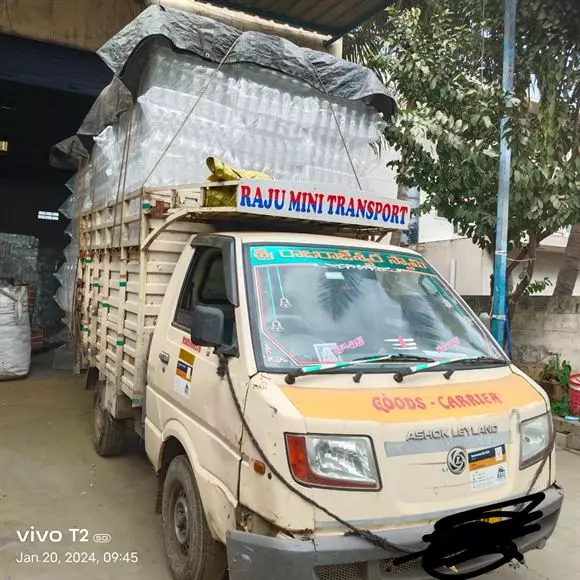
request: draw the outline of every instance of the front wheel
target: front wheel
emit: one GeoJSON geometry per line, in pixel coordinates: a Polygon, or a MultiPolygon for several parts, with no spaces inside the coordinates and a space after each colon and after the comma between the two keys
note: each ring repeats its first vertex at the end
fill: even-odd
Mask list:
{"type": "Polygon", "coordinates": [[[93,442],[95,449],[99,455],[104,457],[118,455],[121,451],[124,443],[125,425],[125,421],[116,419],[104,408],[103,389],[99,388],[95,393],[93,404],[93,442]]]}
{"type": "Polygon", "coordinates": [[[164,539],[170,571],[175,580],[223,580],[227,566],[225,547],[213,538],[208,527],[199,493],[191,467],[186,456],[182,455],[173,459],[166,474],[163,487],[162,518],[164,539]]]}

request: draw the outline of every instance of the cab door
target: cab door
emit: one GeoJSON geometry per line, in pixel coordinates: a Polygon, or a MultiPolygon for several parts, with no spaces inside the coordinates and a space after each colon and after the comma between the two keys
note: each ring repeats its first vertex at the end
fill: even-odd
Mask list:
{"type": "MultiPolygon", "coordinates": [[[[218,484],[230,499],[237,498],[237,494],[240,454],[239,444],[242,432],[241,422],[233,403],[227,381],[218,375],[218,358],[211,348],[201,347],[191,342],[192,311],[197,304],[218,307],[224,311],[225,325],[224,339],[231,344],[237,344],[235,317],[236,309],[228,297],[231,292],[232,276],[226,284],[225,269],[228,265],[222,247],[208,245],[195,247],[175,308],[165,326],[166,332],[156,332],[150,354],[150,367],[155,366],[159,421],[163,432],[169,423],[177,421],[186,431],[195,453],[194,468],[197,477],[207,477],[207,483],[218,484]]],[[[231,377],[239,384],[240,358],[230,358],[231,377]]],[[[167,318],[169,313],[165,311],[159,319],[167,318]]]]}

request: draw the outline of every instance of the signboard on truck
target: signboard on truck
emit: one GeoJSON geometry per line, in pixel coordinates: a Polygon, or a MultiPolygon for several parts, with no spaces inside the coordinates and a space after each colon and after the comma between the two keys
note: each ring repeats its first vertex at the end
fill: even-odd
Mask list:
{"type": "Polygon", "coordinates": [[[264,215],[275,217],[347,224],[357,226],[380,228],[391,230],[404,230],[408,228],[411,208],[410,204],[396,199],[391,199],[376,193],[326,184],[320,186],[286,181],[254,180],[240,180],[237,187],[237,208],[239,212],[264,215]]]}

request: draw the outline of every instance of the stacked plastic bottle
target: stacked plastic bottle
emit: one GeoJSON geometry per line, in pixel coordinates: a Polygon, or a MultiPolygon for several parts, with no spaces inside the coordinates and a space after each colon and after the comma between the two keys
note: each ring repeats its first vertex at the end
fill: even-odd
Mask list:
{"type": "MultiPolygon", "coordinates": [[[[70,241],[63,251],[65,257],[65,261],[54,274],[60,285],[55,294],[54,299],[58,305],[64,312],[64,316],[63,320],[70,330],[72,327],[72,314],[74,302],[74,290],[76,282],[76,276],[77,262],[79,250],[79,222],[80,196],[76,193],[75,180],[74,176],[66,185],[72,193],[58,210],[70,221],[65,231],[70,241]]],[[[90,204],[85,202],[84,204],[84,211],[90,209],[90,204]]]]}
{"type": "MultiPolygon", "coordinates": [[[[117,124],[106,128],[96,138],[88,168],[76,188],[83,191],[83,211],[115,203],[120,187],[126,195],[144,186],[171,186],[204,181],[208,175],[206,157],[214,156],[233,166],[265,172],[276,179],[290,179],[297,182],[335,183],[356,188],[357,184],[343,141],[343,137],[362,186],[366,188],[366,175],[377,166],[378,160],[371,145],[377,142],[384,123],[378,111],[360,101],[331,99],[306,83],[278,72],[249,64],[224,65],[217,73],[215,65],[193,55],[177,53],[166,47],[160,47],[151,57],[143,74],[129,136],[127,134],[129,113],[121,115],[117,124]],[[121,178],[123,154],[128,137],[128,153],[125,178],[121,178]]],[[[75,271],[78,247],[70,246],[71,262],[63,265],[57,276],[63,279],[58,304],[72,304],[72,277],[63,273],[75,271]]],[[[60,210],[69,218],[78,220],[79,196],[74,192],[60,210]]],[[[138,199],[131,204],[130,213],[138,212],[140,206],[138,199]]],[[[138,226],[130,234],[138,244],[138,226]]]]}

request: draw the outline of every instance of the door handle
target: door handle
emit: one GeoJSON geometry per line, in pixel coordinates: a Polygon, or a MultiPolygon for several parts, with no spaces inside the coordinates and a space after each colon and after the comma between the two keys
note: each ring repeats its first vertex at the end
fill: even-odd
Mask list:
{"type": "Polygon", "coordinates": [[[166,351],[161,351],[159,354],[159,359],[165,364],[169,363],[170,357],[169,353],[165,352],[166,351]]]}

